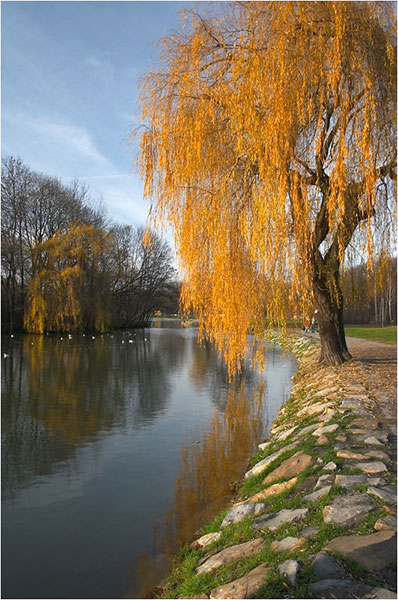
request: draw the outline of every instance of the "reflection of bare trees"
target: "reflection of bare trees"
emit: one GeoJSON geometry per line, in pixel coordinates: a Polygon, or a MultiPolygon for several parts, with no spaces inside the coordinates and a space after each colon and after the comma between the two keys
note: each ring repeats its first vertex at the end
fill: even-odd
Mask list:
{"type": "Polygon", "coordinates": [[[20,485],[32,476],[52,473],[56,464],[73,456],[76,447],[89,441],[94,441],[115,427],[136,429],[158,417],[168,406],[171,389],[170,379],[184,357],[184,340],[177,336],[151,336],[148,330],[127,334],[116,333],[113,338],[106,336],[96,338],[62,339],[58,336],[26,336],[18,338],[9,357],[3,364],[3,396],[2,411],[3,445],[2,457],[3,471],[3,491],[5,495],[17,491],[20,485]]]}
{"type": "Polygon", "coordinates": [[[176,482],[173,502],[167,514],[162,532],[157,527],[154,537],[154,556],[141,556],[138,567],[138,574],[140,581],[140,590],[134,590],[134,597],[145,597],[169,570],[173,552],[179,547],[191,540],[195,532],[211,517],[224,506],[231,495],[231,484],[241,477],[247,458],[252,452],[263,430],[263,385],[259,384],[249,392],[244,383],[239,386],[231,386],[228,391],[220,392],[219,405],[225,404],[225,410],[214,414],[208,430],[204,433],[200,443],[194,441],[182,447],[180,472],[176,482]]]}
{"type": "Polygon", "coordinates": [[[190,379],[197,389],[206,389],[215,406],[219,410],[224,410],[226,404],[227,398],[226,390],[234,388],[236,394],[239,390],[243,380],[247,387],[254,386],[259,376],[254,370],[248,368],[248,358],[242,366],[241,374],[234,379],[231,383],[228,383],[228,371],[225,363],[221,357],[217,355],[213,345],[209,341],[205,340],[199,345],[196,337],[190,339],[191,345],[191,351],[192,359],[190,371],[190,379]],[[222,389],[224,393],[219,393],[222,389]]]}

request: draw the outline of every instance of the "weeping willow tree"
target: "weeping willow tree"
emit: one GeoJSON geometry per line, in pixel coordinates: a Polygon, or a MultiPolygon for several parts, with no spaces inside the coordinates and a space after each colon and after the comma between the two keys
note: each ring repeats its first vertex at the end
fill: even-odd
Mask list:
{"type": "Polygon", "coordinates": [[[371,226],[375,216],[381,221],[394,202],[394,185],[396,162],[396,62],[395,15],[392,2],[239,2],[226,5],[215,4],[216,12],[205,17],[192,10],[184,14],[179,32],[161,41],[160,69],[145,76],[142,85],[141,167],[153,222],[171,224],[180,262],[186,282],[183,293],[183,305],[191,305],[199,317],[202,329],[223,353],[233,374],[244,355],[248,331],[261,332],[266,323],[283,327],[291,300],[299,298],[302,310],[316,309],[321,343],[321,360],[327,364],[339,364],[350,358],[344,335],[340,273],[347,247],[356,229],[363,233],[363,251],[370,255],[374,249],[371,226]]]}
{"type": "Polygon", "coordinates": [[[35,256],[39,271],[31,280],[28,287],[28,300],[24,318],[24,325],[27,332],[40,333],[47,331],[77,331],[85,329],[95,329],[102,332],[110,326],[110,290],[109,275],[106,262],[106,253],[111,246],[112,240],[109,233],[89,225],[76,223],[69,226],[64,232],[58,231],[52,237],[36,246],[35,256]]]}

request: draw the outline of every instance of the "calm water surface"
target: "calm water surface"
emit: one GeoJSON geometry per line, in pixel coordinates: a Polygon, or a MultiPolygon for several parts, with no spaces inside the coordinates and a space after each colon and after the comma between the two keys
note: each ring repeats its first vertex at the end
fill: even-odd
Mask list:
{"type": "Polygon", "coordinates": [[[295,359],[275,346],[268,346],[266,367],[261,375],[246,371],[240,382],[228,385],[226,370],[210,346],[199,347],[196,340],[197,330],[163,327],[100,336],[25,336],[3,337],[2,351],[9,355],[2,360],[2,598],[112,598],[143,597],[168,569],[168,555],[175,545],[190,539],[197,528],[227,499],[230,484],[244,472],[246,458],[272,423],[290,388],[290,379],[296,367],[295,359]]]}

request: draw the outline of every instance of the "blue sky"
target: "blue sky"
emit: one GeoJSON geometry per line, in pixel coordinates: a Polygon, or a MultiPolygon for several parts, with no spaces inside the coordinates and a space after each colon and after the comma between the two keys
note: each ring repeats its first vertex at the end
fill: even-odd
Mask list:
{"type": "Polygon", "coordinates": [[[120,222],[137,225],[145,222],[148,204],[142,199],[142,182],[132,168],[134,149],[129,139],[131,131],[139,118],[137,79],[150,68],[155,51],[154,42],[179,27],[179,10],[194,4],[190,2],[108,1],[73,1],[25,2],[3,0],[1,4],[2,24],[2,156],[19,155],[31,169],[61,178],[67,184],[75,178],[88,184],[93,199],[102,197],[109,216],[120,222]]]}

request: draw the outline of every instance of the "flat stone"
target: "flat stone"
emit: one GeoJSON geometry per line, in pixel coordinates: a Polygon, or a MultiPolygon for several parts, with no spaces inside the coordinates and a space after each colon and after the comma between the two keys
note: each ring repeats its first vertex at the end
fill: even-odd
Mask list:
{"type": "Polygon", "coordinates": [[[341,442],[346,442],[347,440],[347,436],[345,435],[338,435],[340,436],[336,436],[336,441],[341,442]]]}
{"type": "Polygon", "coordinates": [[[375,474],[387,471],[388,470],[385,464],[380,461],[373,461],[375,462],[354,463],[351,465],[353,468],[357,468],[368,474],[375,474]]]}
{"type": "Polygon", "coordinates": [[[261,564],[242,577],[236,580],[218,587],[210,592],[210,598],[215,600],[218,599],[245,599],[254,596],[259,589],[264,585],[269,567],[265,564],[261,564]]]}
{"type": "Polygon", "coordinates": [[[381,488],[373,487],[369,487],[367,491],[368,493],[373,495],[390,504],[397,504],[397,493],[396,489],[391,486],[385,486],[381,488]]]}
{"type": "Polygon", "coordinates": [[[362,441],[365,437],[367,437],[371,433],[369,430],[353,428],[350,428],[350,433],[355,436],[361,436],[362,441]]]}
{"type": "Polygon", "coordinates": [[[338,578],[343,576],[345,572],[345,568],[341,565],[337,559],[324,551],[320,551],[315,555],[313,563],[313,569],[314,575],[317,580],[328,579],[333,579],[338,578]]]}
{"type": "Polygon", "coordinates": [[[337,386],[329,386],[326,388],[324,388],[317,391],[317,394],[323,397],[325,397],[331,394],[334,394],[338,392],[339,391],[337,386]]]}
{"type": "Polygon", "coordinates": [[[358,385],[356,389],[354,385],[352,389],[346,389],[344,395],[346,396],[344,401],[351,402],[358,402],[360,406],[364,406],[368,402],[369,398],[366,392],[366,388],[363,386],[359,387],[358,385]]]}
{"type": "Polygon", "coordinates": [[[284,441],[297,429],[297,426],[295,426],[291,428],[278,434],[275,438],[275,439],[279,441],[279,442],[284,441]]]}
{"type": "Polygon", "coordinates": [[[387,443],[388,439],[388,438],[387,434],[379,430],[380,431],[374,431],[370,432],[369,431],[370,435],[364,436],[364,443],[369,443],[369,441],[367,441],[371,438],[374,439],[383,444],[387,443]]]}
{"type": "Polygon", "coordinates": [[[366,400],[368,398],[366,394],[366,387],[360,383],[349,383],[345,392],[346,397],[351,398],[360,398],[366,400]]]}
{"type": "Polygon", "coordinates": [[[285,446],[271,455],[265,458],[260,461],[251,469],[245,473],[245,478],[247,479],[260,474],[266,469],[267,469],[270,464],[280,457],[283,453],[288,451],[294,448],[299,444],[298,440],[292,443],[285,446]]]}
{"type": "Polygon", "coordinates": [[[298,538],[289,536],[279,541],[275,541],[271,543],[271,549],[276,552],[293,551],[301,547],[305,544],[306,540],[305,538],[298,538]]]}
{"type": "Polygon", "coordinates": [[[319,528],[315,527],[307,527],[301,531],[300,536],[306,539],[311,539],[315,537],[316,537],[319,532],[319,528]]]}
{"type": "Polygon", "coordinates": [[[322,427],[320,427],[311,434],[318,437],[326,434],[335,432],[339,427],[339,424],[331,424],[333,425],[329,425],[322,427]]]}
{"type": "Polygon", "coordinates": [[[340,496],[336,498],[332,504],[325,507],[323,511],[323,517],[325,522],[348,527],[356,525],[360,522],[362,516],[374,510],[375,506],[367,494],[356,493],[346,496],[340,496]]]}
{"type": "Polygon", "coordinates": [[[362,403],[358,400],[350,399],[344,399],[341,403],[341,408],[345,409],[356,410],[354,411],[360,410],[364,410],[360,407],[362,407],[362,403]]]}
{"type": "Polygon", "coordinates": [[[257,503],[249,502],[247,503],[241,504],[234,507],[229,511],[222,522],[221,527],[223,528],[231,524],[239,522],[248,516],[256,515],[264,511],[265,507],[263,503],[257,503]]]}
{"type": "Polygon", "coordinates": [[[274,435],[278,433],[283,430],[284,426],[285,426],[284,424],[278,425],[277,426],[275,422],[270,428],[272,435],[274,435]]]}
{"type": "Polygon", "coordinates": [[[213,533],[206,534],[202,536],[193,542],[191,545],[192,548],[203,548],[216,541],[221,537],[222,533],[220,532],[211,532],[213,533]]]}
{"type": "Polygon", "coordinates": [[[336,475],[335,484],[341,487],[348,489],[358,485],[368,484],[369,485],[380,485],[384,481],[380,478],[370,478],[365,475],[336,475]]]}
{"type": "Polygon", "coordinates": [[[305,496],[303,498],[304,501],[309,502],[315,501],[329,493],[329,490],[330,492],[332,486],[328,485],[317,490],[312,493],[305,496]]]}
{"type": "Polygon", "coordinates": [[[295,560],[287,560],[278,566],[279,573],[287,578],[290,586],[295,588],[298,573],[299,571],[300,565],[299,561],[295,560]]]}
{"type": "Polygon", "coordinates": [[[359,417],[352,421],[351,425],[356,427],[360,429],[364,429],[373,430],[377,429],[378,425],[378,421],[373,418],[359,417]]]}
{"type": "Polygon", "coordinates": [[[335,484],[338,486],[348,489],[353,487],[357,485],[362,485],[367,483],[368,479],[365,475],[336,475],[335,484]]]}
{"type": "Polygon", "coordinates": [[[330,421],[335,415],[336,414],[336,410],[334,409],[328,409],[326,413],[322,414],[319,418],[322,422],[322,423],[326,423],[330,421]]]}
{"type": "Polygon", "coordinates": [[[368,570],[375,571],[388,567],[396,558],[397,549],[396,546],[396,532],[392,531],[381,531],[368,535],[362,535],[342,536],[334,539],[327,543],[326,548],[337,552],[345,557],[355,561],[368,570]]]}
{"type": "Polygon", "coordinates": [[[379,439],[373,436],[366,436],[362,438],[362,440],[365,445],[384,446],[385,442],[380,441],[379,439]]]}
{"type": "Polygon", "coordinates": [[[374,528],[375,530],[379,531],[392,530],[396,531],[397,529],[397,516],[395,515],[390,514],[385,517],[381,518],[375,523],[374,528]]]}
{"type": "Polygon", "coordinates": [[[302,451],[298,451],[292,456],[284,461],[265,478],[263,482],[264,484],[268,484],[279,479],[286,478],[290,478],[297,475],[305,470],[310,465],[314,464],[314,459],[302,451]]]}
{"type": "Polygon", "coordinates": [[[328,485],[332,485],[333,484],[335,479],[335,475],[332,473],[328,473],[330,474],[321,475],[318,479],[314,489],[317,490],[324,487],[328,485]]]}
{"type": "Polygon", "coordinates": [[[345,459],[362,460],[366,460],[366,458],[363,454],[357,453],[347,449],[340,449],[336,452],[337,457],[345,459]]]}
{"type": "Polygon", "coordinates": [[[258,449],[261,451],[265,450],[271,443],[271,441],[266,441],[262,443],[261,443],[258,445],[258,449]]]}
{"type": "Polygon", "coordinates": [[[391,460],[390,459],[389,455],[385,452],[381,450],[377,449],[372,449],[374,450],[367,451],[365,455],[367,459],[368,458],[376,458],[380,460],[385,462],[389,462],[391,460]]]}
{"type": "Polygon", "coordinates": [[[382,599],[386,600],[389,599],[396,599],[397,597],[397,593],[385,588],[377,587],[375,587],[371,589],[369,593],[364,595],[363,598],[382,599]]]}
{"type": "Polygon", "coordinates": [[[254,502],[261,501],[267,498],[272,496],[277,495],[289,489],[294,486],[297,482],[298,477],[293,477],[293,478],[285,482],[274,484],[258,493],[248,500],[248,502],[254,502]]]}
{"type": "Polygon", "coordinates": [[[261,538],[256,538],[252,540],[226,548],[208,558],[207,560],[196,569],[196,573],[199,575],[203,573],[208,573],[225,564],[241,559],[256,555],[259,552],[265,548],[265,541],[261,538]]]}
{"type": "Polygon", "coordinates": [[[337,450],[342,450],[347,448],[347,444],[345,443],[337,442],[334,447],[335,452],[339,451],[337,450]]]}
{"type": "Polygon", "coordinates": [[[300,438],[309,433],[310,433],[316,429],[320,426],[320,423],[314,423],[316,424],[309,425],[300,430],[296,435],[296,436],[300,438]]]}
{"type": "Polygon", "coordinates": [[[364,597],[364,594],[370,592],[372,588],[369,586],[357,581],[348,579],[325,579],[309,585],[309,589],[316,598],[330,598],[343,599],[360,598],[364,597]]]}
{"type": "Polygon", "coordinates": [[[301,417],[305,415],[314,415],[319,414],[325,411],[325,409],[330,407],[330,403],[320,402],[303,407],[301,410],[299,410],[296,416],[301,417]]]}
{"type": "Polygon", "coordinates": [[[329,442],[328,436],[322,435],[320,436],[319,436],[317,441],[317,445],[322,446],[327,445],[329,442]]]}
{"type": "MultiPolygon", "coordinates": [[[[206,594],[196,594],[198,595],[189,596],[185,597],[185,595],[183,598],[187,598],[191,600],[196,599],[207,599],[210,597],[206,594]]],[[[181,598],[183,597],[179,597],[181,598]]]]}
{"type": "Polygon", "coordinates": [[[272,513],[260,516],[255,519],[252,524],[252,528],[256,530],[267,530],[274,531],[280,527],[283,524],[303,519],[306,515],[308,513],[308,509],[284,509],[276,513],[272,513]]]}
{"type": "Polygon", "coordinates": [[[379,487],[382,487],[386,485],[386,481],[384,478],[375,476],[374,477],[370,476],[369,475],[367,482],[368,485],[379,487]]]}
{"type": "Polygon", "coordinates": [[[329,461],[323,468],[323,470],[328,471],[335,471],[337,467],[336,463],[332,461],[329,461]]]}

